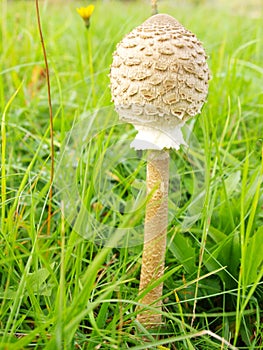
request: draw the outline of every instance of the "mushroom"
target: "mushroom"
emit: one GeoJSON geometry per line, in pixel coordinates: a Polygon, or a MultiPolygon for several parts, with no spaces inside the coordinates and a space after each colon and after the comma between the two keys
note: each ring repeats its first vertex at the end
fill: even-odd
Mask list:
{"type": "Polygon", "coordinates": [[[118,44],[113,56],[110,74],[112,99],[120,119],[134,125],[138,132],[130,146],[137,150],[148,150],[147,179],[147,189],[148,197],[146,205],[144,243],[139,291],[144,308],[140,307],[137,318],[146,328],[153,328],[162,324],[161,309],[162,304],[161,300],[163,284],[155,281],[164,274],[164,266],[168,220],[169,149],[178,149],[185,144],[181,130],[186,120],[199,114],[206,99],[208,90],[209,70],[206,61],[207,57],[201,43],[193,33],[183,27],[177,20],[166,14],[158,14],[151,17],[124,37],[122,41],[118,44]]]}

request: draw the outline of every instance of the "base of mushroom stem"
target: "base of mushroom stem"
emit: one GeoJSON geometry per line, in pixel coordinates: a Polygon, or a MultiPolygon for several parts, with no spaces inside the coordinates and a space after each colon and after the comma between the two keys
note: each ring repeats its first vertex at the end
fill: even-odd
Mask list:
{"type": "Polygon", "coordinates": [[[181,145],[186,145],[183,136],[181,129],[185,122],[180,122],[182,123],[171,125],[162,125],[162,123],[155,125],[150,125],[133,124],[138,132],[135,138],[130,146],[136,150],[151,150],[174,149],[178,150],[181,145]]]}

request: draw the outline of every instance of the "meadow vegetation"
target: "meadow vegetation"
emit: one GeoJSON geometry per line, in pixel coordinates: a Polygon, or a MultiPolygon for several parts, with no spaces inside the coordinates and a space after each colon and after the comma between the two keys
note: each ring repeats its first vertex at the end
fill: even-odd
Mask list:
{"type": "Polygon", "coordinates": [[[208,55],[211,77],[208,99],[200,116],[188,123],[184,131],[189,146],[171,154],[168,240],[164,278],[163,315],[165,326],[151,333],[136,323],[136,306],[140,302],[138,295],[145,200],[145,155],[129,149],[129,145],[135,134],[133,126],[119,123],[111,101],[108,75],[114,49],[123,36],[146,19],[151,13],[150,1],[96,1],[88,34],[76,10],[77,5],[86,7],[87,3],[44,1],[40,3],[42,26],[50,69],[51,91],[54,120],[55,178],[53,190],[51,232],[47,230],[50,177],[50,142],[48,101],[44,62],[37,26],[35,1],[12,1],[2,0],[0,4],[0,35],[1,180],[0,285],[0,349],[188,349],[263,349],[263,135],[263,44],[262,5],[260,1],[160,1],[159,10],[175,17],[202,41],[208,55]],[[129,232],[120,243],[115,239],[116,232],[124,232],[128,226],[129,232]]]}

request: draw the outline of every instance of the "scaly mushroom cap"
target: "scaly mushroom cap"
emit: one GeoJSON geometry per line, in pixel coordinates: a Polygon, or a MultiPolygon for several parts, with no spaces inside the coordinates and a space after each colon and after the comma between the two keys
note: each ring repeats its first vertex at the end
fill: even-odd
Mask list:
{"type": "Polygon", "coordinates": [[[119,43],[113,56],[113,61],[110,74],[112,98],[117,112],[122,120],[132,123],[139,131],[132,146],[138,149],[149,149],[178,148],[184,141],[181,132],[181,128],[185,121],[199,113],[206,99],[208,90],[209,70],[206,61],[207,57],[201,44],[193,33],[186,29],[174,18],[165,14],[157,14],[148,19],[130,33],[119,43]]]}

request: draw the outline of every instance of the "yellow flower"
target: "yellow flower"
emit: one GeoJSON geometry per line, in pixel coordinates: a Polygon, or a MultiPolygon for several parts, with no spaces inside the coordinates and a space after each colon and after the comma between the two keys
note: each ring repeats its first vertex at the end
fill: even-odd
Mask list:
{"type": "Polygon", "coordinates": [[[86,7],[76,8],[77,11],[84,21],[87,28],[89,27],[90,23],[90,18],[94,10],[94,7],[96,7],[92,4],[86,7]]]}

